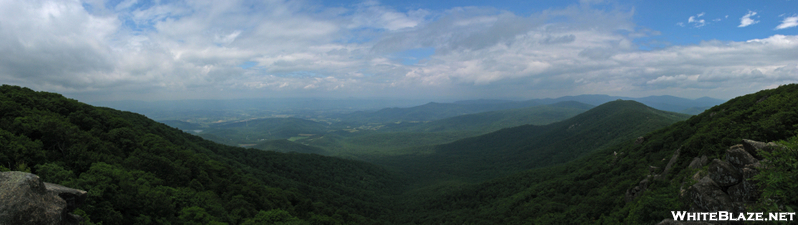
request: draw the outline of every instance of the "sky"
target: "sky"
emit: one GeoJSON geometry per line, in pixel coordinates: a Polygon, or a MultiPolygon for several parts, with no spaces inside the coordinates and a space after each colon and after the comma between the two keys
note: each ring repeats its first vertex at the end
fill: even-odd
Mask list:
{"type": "Polygon", "coordinates": [[[528,99],[587,94],[602,94],[633,97],[668,95],[689,98],[709,97],[726,99],[798,81],[798,0],[748,1],[654,1],[632,0],[533,1],[417,0],[404,1],[232,0],[221,1],[139,0],[30,0],[26,1],[0,0],[0,83],[23,86],[36,90],[54,92],[83,101],[272,98],[311,97],[315,98],[528,99]]]}

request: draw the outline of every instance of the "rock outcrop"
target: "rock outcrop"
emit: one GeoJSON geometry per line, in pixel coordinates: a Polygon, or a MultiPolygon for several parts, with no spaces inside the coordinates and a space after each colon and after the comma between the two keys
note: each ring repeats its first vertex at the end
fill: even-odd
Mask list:
{"type": "Polygon", "coordinates": [[[47,225],[51,224],[56,225],[63,225],[78,224],[83,219],[78,216],[69,213],[82,204],[87,195],[85,191],[70,188],[55,184],[42,182],[35,174],[16,172],[4,172],[0,173],[0,225],[47,225]]]}
{"type": "MultiPolygon", "coordinates": [[[[681,196],[686,196],[691,203],[690,212],[710,212],[725,211],[737,213],[746,211],[746,204],[754,203],[761,194],[757,189],[757,182],[751,179],[757,175],[762,167],[760,153],[783,147],[772,142],[766,143],[744,139],[744,143],[732,146],[727,150],[724,160],[715,159],[710,162],[706,170],[699,170],[690,178],[697,182],[685,190],[681,189],[681,196]]],[[[687,167],[694,170],[701,169],[706,165],[708,160],[706,156],[694,158],[687,167]]],[[[675,221],[671,219],[666,219],[658,224],[713,224],[699,221],[675,221]]],[[[719,224],[735,224],[740,223],[727,221],[719,224]]]]}
{"type": "MultiPolygon", "coordinates": [[[[695,184],[690,187],[688,191],[690,200],[693,204],[690,210],[708,212],[721,211],[740,212],[745,211],[745,204],[756,201],[760,194],[757,190],[756,182],[750,178],[752,178],[759,173],[760,165],[759,160],[749,152],[759,152],[776,145],[748,140],[744,140],[744,144],[731,146],[726,152],[725,160],[714,159],[708,167],[708,175],[704,176],[695,184]]],[[[700,177],[700,171],[696,175],[700,177]]]]}
{"type": "Polygon", "coordinates": [[[699,169],[706,165],[707,165],[708,159],[706,156],[701,156],[703,157],[695,157],[691,162],[688,167],[691,169],[699,169]]]}
{"type": "Polygon", "coordinates": [[[731,163],[717,159],[714,159],[710,164],[708,169],[709,171],[709,177],[718,185],[722,187],[728,187],[732,185],[736,184],[740,182],[742,177],[740,173],[738,168],[734,167],[731,163]]]}
{"type": "Polygon", "coordinates": [[[681,151],[681,147],[675,151],[670,160],[661,174],[656,174],[659,168],[654,166],[649,166],[649,175],[638,183],[638,185],[632,188],[628,189],[625,195],[625,201],[629,202],[635,199],[648,189],[648,185],[650,184],[652,180],[660,180],[664,179],[670,171],[675,162],[677,162],[681,151]]]}

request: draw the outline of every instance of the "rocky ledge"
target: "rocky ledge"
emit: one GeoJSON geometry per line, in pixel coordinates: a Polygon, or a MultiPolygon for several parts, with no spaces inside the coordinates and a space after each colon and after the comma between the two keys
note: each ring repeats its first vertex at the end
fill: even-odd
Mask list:
{"type": "Polygon", "coordinates": [[[38,176],[29,173],[13,171],[15,172],[0,172],[0,225],[31,225],[35,224],[48,225],[63,225],[78,224],[83,219],[76,215],[69,213],[84,202],[87,196],[85,191],[70,188],[55,184],[42,182],[38,176]]]}
{"type": "MultiPolygon", "coordinates": [[[[686,189],[682,188],[681,195],[691,202],[690,212],[710,212],[725,211],[737,213],[746,211],[746,205],[754,203],[761,195],[757,187],[757,183],[752,179],[763,167],[761,161],[761,152],[769,152],[776,148],[782,147],[775,143],[767,143],[744,139],[742,144],[731,146],[726,152],[724,159],[714,159],[709,163],[706,156],[694,158],[689,165],[689,169],[699,169],[692,177],[694,184],[686,189]],[[707,170],[701,169],[708,164],[707,170]]],[[[658,224],[713,224],[704,222],[695,222],[675,221],[667,219],[658,224]]],[[[718,222],[722,224],[735,224],[739,222],[718,222]]]]}

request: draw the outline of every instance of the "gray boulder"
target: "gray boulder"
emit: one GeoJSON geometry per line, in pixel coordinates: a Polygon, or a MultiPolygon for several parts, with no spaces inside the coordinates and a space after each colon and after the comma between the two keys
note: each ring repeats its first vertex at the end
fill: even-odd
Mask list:
{"type": "Polygon", "coordinates": [[[688,168],[693,169],[699,169],[705,165],[705,163],[701,161],[701,158],[699,157],[695,157],[690,163],[688,166],[688,168]]]}
{"type": "Polygon", "coordinates": [[[738,202],[754,202],[758,199],[760,194],[757,188],[756,181],[750,179],[758,174],[758,170],[747,167],[741,170],[742,172],[743,180],[738,184],[731,186],[727,191],[733,201],[738,202]]]}
{"type": "Polygon", "coordinates": [[[676,150],[671,159],[670,159],[663,172],[661,175],[661,177],[665,178],[672,168],[673,164],[674,165],[678,159],[680,155],[681,147],[680,148],[676,150]]]}
{"type": "Polygon", "coordinates": [[[642,136],[641,136],[637,138],[635,142],[635,145],[639,145],[643,143],[644,141],[645,143],[645,138],[642,136]]]}
{"type": "Polygon", "coordinates": [[[733,211],[736,209],[732,200],[713,180],[708,177],[704,177],[698,182],[692,186],[688,191],[691,202],[701,210],[710,212],[719,211],[733,211]]]}
{"type": "Polygon", "coordinates": [[[709,176],[718,186],[723,187],[727,187],[731,186],[740,182],[742,177],[738,169],[728,162],[722,161],[718,159],[714,159],[710,164],[708,169],[709,171],[709,176]]]}
{"type": "Polygon", "coordinates": [[[757,159],[762,160],[763,156],[759,153],[762,152],[771,152],[776,148],[781,148],[785,147],[781,145],[774,142],[768,142],[768,143],[756,141],[745,139],[743,139],[743,146],[746,151],[757,159]]]}
{"type": "Polygon", "coordinates": [[[64,187],[60,185],[45,183],[40,180],[38,176],[28,173],[13,171],[15,172],[4,172],[0,173],[0,225],[12,224],[17,225],[45,225],[54,224],[63,225],[78,224],[82,219],[78,216],[69,213],[82,204],[86,197],[85,191],[64,187]]]}
{"type": "Polygon", "coordinates": [[[651,177],[651,175],[648,175],[648,176],[638,183],[638,185],[632,188],[628,189],[626,193],[625,194],[625,200],[626,202],[630,202],[641,195],[644,191],[646,191],[650,182],[649,180],[651,177]]]}
{"type": "Polygon", "coordinates": [[[742,168],[746,165],[758,163],[759,161],[744,149],[743,145],[734,145],[727,151],[726,156],[726,161],[738,168],[742,168]]]}
{"type": "Polygon", "coordinates": [[[701,167],[703,167],[707,165],[707,162],[708,160],[706,155],[702,155],[704,156],[693,158],[693,161],[690,161],[690,165],[687,166],[691,169],[701,169],[701,167]]]}

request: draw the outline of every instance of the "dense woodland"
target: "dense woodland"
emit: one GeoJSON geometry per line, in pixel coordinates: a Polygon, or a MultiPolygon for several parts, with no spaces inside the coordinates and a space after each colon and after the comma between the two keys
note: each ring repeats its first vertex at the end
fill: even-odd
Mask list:
{"type": "Polygon", "coordinates": [[[4,85],[0,90],[0,170],[16,170],[34,172],[46,181],[88,191],[87,203],[75,211],[86,219],[86,224],[260,224],[265,221],[296,221],[317,224],[374,223],[390,212],[387,201],[401,186],[401,180],[380,167],[361,162],[308,154],[289,154],[231,147],[211,142],[151,120],[141,115],[87,105],[52,93],[36,92],[26,88],[4,85]]]}
{"type": "Polygon", "coordinates": [[[757,204],[749,206],[749,211],[793,211],[798,208],[798,153],[796,132],[798,128],[798,85],[793,84],[736,98],[689,119],[645,135],[643,144],[635,144],[633,140],[596,151],[566,164],[530,170],[476,184],[460,183],[450,185],[436,195],[427,195],[427,199],[414,199],[406,204],[409,215],[403,223],[494,224],[498,223],[513,224],[557,224],[561,223],[580,224],[653,224],[671,216],[670,211],[690,209],[687,200],[679,196],[680,187],[694,171],[686,169],[693,157],[705,155],[711,158],[722,158],[729,146],[742,143],[742,139],[769,141],[781,140],[793,149],[779,149],[768,156],[771,166],[757,178],[763,184],[764,194],[757,204]],[[677,148],[682,148],[681,154],[674,168],[665,180],[652,183],[643,196],[631,202],[625,202],[623,194],[646,176],[651,165],[663,168],[677,148]],[[623,153],[616,161],[614,153],[623,153]]]}
{"type": "MultiPolygon", "coordinates": [[[[686,115],[660,111],[633,101],[616,101],[597,106],[571,118],[559,118],[537,125],[517,126],[482,135],[478,133],[458,133],[457,128],[440,132],[399,126],[394,132],[331,132],[298,141],[268,141],[249,149],[219,144],[149,119],[143,115],[87,105],[57,94],[34,91],[26,88],[4,85],[0,89],[0,169],[34,172],[46,181],[88,191],[88,201],[75,211],[89,224],[562,224],[651,224],[670,217],[670,210],[688,210],[687,202],[678,195],[680,186],[692,172],[686,167],[693,157],[705,155],[711,158],[720,158],[729,146],[741,143],[742,138],[763,141],[779,141],[791,147],[768,154],[770,168],[757,177],[763,184],[763,200],[752,206],[752,211],[795,209],[798,204],[798,153],[794,150],[798,144],[798,85],[787,85],[736,98],[688,119],[686,115]],[[643,179],[651,165],[662,168],[674,151],[681,148],[681,155],[672,172],[662,181],[654,182],[642,196],[630,202],[624,201],[624,193],[643,179]],[[364,154],[352,154],[357,160],[318,155],[344,149],[371,151],[382,145],[396,145],[388,150],[364,154]],[[635,143],[639,135],[644,141],[635,143]]],[[[462,117],[454,124],[469,124],[462,117]]],[[[301,128],[305,121],[298,121],[293,127],[301,128]]],[[[241,123],[231,123],[229,128],[241,127],[241,123]]],[[[279,125],[262,125],[271,129],[279,125]]]]}

